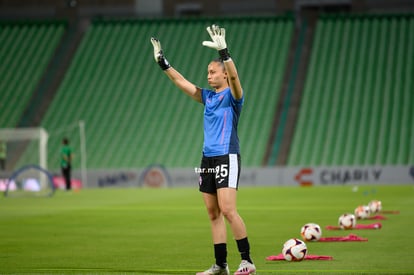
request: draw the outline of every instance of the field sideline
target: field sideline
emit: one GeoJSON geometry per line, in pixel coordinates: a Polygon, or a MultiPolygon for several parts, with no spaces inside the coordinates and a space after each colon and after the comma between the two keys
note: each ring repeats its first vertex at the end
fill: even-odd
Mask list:
{"type": "MultiPolygon", "coordinates": [[[[76,192],[57,191],[53,198],[0,198],[0,274],[193,274],[209,267],[214,262],[209,223],[200,194],[196,188],[145,189],[87,189],[76,192]]],[[[413,185],[393,186],[378,186],[368,185],[353,191],[351,186],[334,186],[302,188],[298,187],[241,187],[238,196],[239,211],[247,224],[253,259],[258,269],[258,274],[306,273],[341,274],[399,274],[414,273],[413,249],[414,245],[414,189],[413,185]],[[266,256],[280,254],[284,241],[293,237],[300,237],[300,227],[307,222],[317,222],[322,228],[324,237],[333,236],[344,236],[351,233],[368,238],[368,242],[326,243],[308,243],[309,254],[334,256],[334,261],[270,262],[265,260],[266,256]],[[366,204],[374,198],[382,201],[384,210],[399,210],[401,214],[384,214],[389,219],[381,221],[383,228],[378,230],[326,231],[326,225],[336,225],[340,214],[353,211],[357,205],[366,204]]],[[[235,242],[229,233],[228,261],[232,273],[240,261],[235,242]]],[[[366,220],[358,223],[372,223],[378,221],[366,220]]]]}

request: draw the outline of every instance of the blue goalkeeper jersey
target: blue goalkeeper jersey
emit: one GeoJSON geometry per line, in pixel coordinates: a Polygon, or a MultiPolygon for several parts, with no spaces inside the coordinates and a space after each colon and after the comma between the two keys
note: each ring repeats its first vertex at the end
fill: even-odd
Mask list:
{"type": "Polygon", "coordinates": [[[239,100],[234,99],[229,88],[227,88],[221,92],[217,93],[211,90],[205,89],[201,89],[202,101],[205,106],[204,109],[204,136],[203,155],[207,157],[217,156],[229,154],[239,154],[240,150],[239,145],[239,141],[237,131],[238,123],[244,100],[244,96],[239,100]]]}

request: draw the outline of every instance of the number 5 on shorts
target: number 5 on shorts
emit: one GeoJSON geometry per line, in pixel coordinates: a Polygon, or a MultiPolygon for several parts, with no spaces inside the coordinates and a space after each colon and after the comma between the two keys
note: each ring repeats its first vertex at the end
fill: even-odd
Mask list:
{"type": "Polygon", "coordinates": [[[228,175],[228,164],[222,164],[217,166],[216,166],[215,170],[216,174],[216,179],[223,178],[227,177],[228,175]]]}

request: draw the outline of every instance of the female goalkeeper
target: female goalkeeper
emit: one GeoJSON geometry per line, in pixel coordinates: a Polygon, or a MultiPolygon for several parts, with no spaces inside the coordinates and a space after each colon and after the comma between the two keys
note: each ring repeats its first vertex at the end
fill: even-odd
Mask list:
{"type": "Polygon", "coordinates": [[[225,29],[216,25],[206,28],[213,41],[204,41],[202,45],[218,50],[220,58],[213,61],[208,65],[207,81],[213,90],[198,87],[185,78],[169,64],[164,55],[161,46],[160,41],[155,38],[150,38],[154,48],[154,58],[161,68],[174,84],[186,94],[196,101],[204,105],[204,136],[203,155],[200,170],[200,188],[210,221],[214,246],[215,262],[210,269],[196,274],[198,275],[229,274],[229,269],[227,263],[227,239],[225,219],[229,223],[240,253],[242,261],[234,275],[255,274],[256,269],[250,257],[250,248],[245,225],[236,208],[236,200],[240,171],[240,165],[239,142],[237,132],[238,123],[244,99],[241,85],[235,65],[229,54],[225,39],[225,29]]]}

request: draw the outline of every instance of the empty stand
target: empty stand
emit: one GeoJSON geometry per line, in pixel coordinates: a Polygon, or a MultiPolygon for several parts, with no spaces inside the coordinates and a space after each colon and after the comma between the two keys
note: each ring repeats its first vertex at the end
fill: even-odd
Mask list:
{"type": "MultiPolygon", "coordinates": [[[[21,119],[27,107],[32,104],[34,110],[39,109],[38,103],[30,102],[33,94],[53,55],[65,31],[66,23],[61,21],[4,21],[0,23],[0,123],[0,128],[11,128],[18,127],[21,119]]],[[[15,166],[27,145],[27,143],[17,145],[9,142],[8,147],[7,164],[10,169],[15,166]]],[[[30,154],[30,149],[26,156],[29,157],[20,160],[21,164],[34,163],[38,162],[29,160],[35,158],[38,154],[30,154]]]]}
{"type": "Polygon", "coordinates": [[[210,38],[204,28],[213,23],[220,23],[226,28],[229,47],[237,65],[245,93],[245,104],[239,126],[243,161],[243,165],[260,166],[265,150],[277,101],[293,28],[293,19],[285,17],[277,18],[244,19],[156,20],[117,20],[97,21],[88,29],[68,71],[41,125],[49,130],[52,136],[49,143],[49,167],[58,168],[58,153],[62,135],[68,135],[75,145],[79,143],[79,136],[76,131],[66,133],[59,130],[80,120],[85,120],[88,158],[88,168],[126,168],[145,167],[156,162],[171,167],[194,167],[199,165],[203,138],[203,127],[202,123],[203,107],[180,92],[162,72],[154,61],[150,37],[155,36],[160,39],[167,57],[171,64],[191,81],[199,86],[207,87],[207,64],[218,55],[214,50],[202,46],[201,42],[210,38]]]}
{"type": "Polygon", "coordinates": [[[299,118],[289,156],[288,165],[368,165],[409,164],[414,162],[414,113],[413,109],[414,101],[414,64],[414,17],[409,15],[382,16],[327,16],[319,20],[316,31],[313,49],[299,114],[299,118]]]}
{"type": "Polygon", "coordinates": [[[65,24],[61,22],[0,22],[0,89],[0,127],[16,127],[19,120],[37,84],[49,62],[65,30],[65,24]]]}

